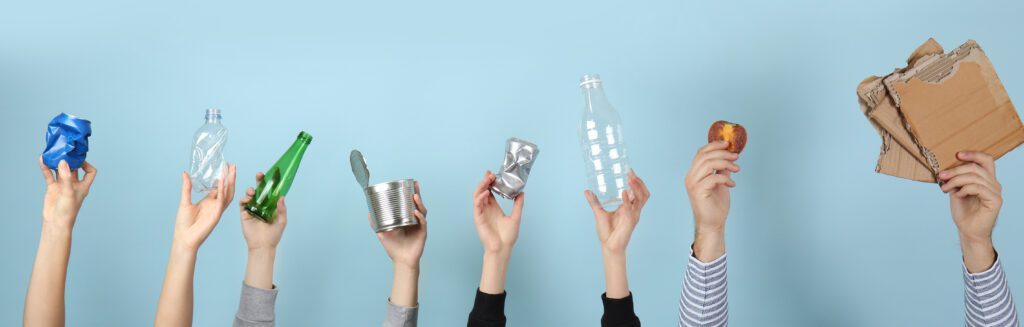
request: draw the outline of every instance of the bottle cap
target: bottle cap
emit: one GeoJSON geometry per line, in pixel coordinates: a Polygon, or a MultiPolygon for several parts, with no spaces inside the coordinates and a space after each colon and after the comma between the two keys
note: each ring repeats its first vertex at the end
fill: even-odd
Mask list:
{"type": "Polygon", "coordinates": [[[580,88],[594,88],[600,86],[602,81],[599,74],[586,74],[581,77],[580,82],[580,88]]]}

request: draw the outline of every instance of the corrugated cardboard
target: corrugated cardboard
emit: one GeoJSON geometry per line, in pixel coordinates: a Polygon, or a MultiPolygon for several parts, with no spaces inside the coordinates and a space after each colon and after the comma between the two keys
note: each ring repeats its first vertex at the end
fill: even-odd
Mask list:
{"type": "Polygon", "coordinates": [[[936,173],[962,164],[955,157],[957,152],[966,150],[981,151],[998,158],[1024,142],[1024,128],[1005,90],[988,59],[977,44],[972,40],[944,55],[941,46],[930,38],[907,58],[908,67],[900,69],[883,78],[872,76],[862,82],[857,91],[861,109],[881,136],[883,142],[876,172],[919,181],[934,182],[936,173]]]}

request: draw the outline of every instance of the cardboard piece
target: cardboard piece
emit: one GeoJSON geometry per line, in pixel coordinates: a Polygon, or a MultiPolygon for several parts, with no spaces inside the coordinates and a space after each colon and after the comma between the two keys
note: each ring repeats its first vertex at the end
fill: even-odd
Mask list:
{"type": "Polygon", "coordinates": [[[968,150],[984,152],[998,158],[1024,142],[1024,128],[1009,98],[992,65],[976,42],[971,40],[947,54],[943,54],[943,49],[934,39],[930,39],[914,51],[908,59],[906,68],[901,68],[884,77],[873,76],[866,79],[858,86],[857,92],[861,109],[883,140],[876,171],[888,175],[925,182],[935,182],[938,172],[963,164],[956,157],[956,152],[968,150]]]}

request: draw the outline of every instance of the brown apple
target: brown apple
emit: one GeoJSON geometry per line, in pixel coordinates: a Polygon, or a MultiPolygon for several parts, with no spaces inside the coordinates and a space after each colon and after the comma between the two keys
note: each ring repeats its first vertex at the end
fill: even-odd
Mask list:
{"type": "Polygon", "coordinates": [[[745,129],[742,125],[720,120],[712,124],[708,133],[708,141],[709,143],[722,140],[729,142],[727,150],[735,153],[739,153],[744,149],[747,139],[747,134],[745,129]]]}

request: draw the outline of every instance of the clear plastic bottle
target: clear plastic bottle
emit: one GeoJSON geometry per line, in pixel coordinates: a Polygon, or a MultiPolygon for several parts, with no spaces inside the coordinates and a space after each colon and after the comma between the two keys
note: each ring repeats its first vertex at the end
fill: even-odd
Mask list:
{"type": "Polygon", "coordinates": [[[621,192],[628,189],[628,173],[630,169],[627,150],[623,137],[623,129],[620,117],[605,96],[600,76],[596,74],[582,76],[580,85],[585,101],[585,106],[579,130],[581,150],[584,156],[589,188],[597,197],[605,209],[611,210],[621,204],[621,192]]]}
{"type": "Polygon", "coordinates": [[[194,138],[190,168],[190,175],[193,191],[198,192],[205,192],[216,189],[226,163],[223,152],[228,136],[228,131],[221,123],[221,113],[219,109],[207,109],[204,123],[196,132],[194,138]]]}

